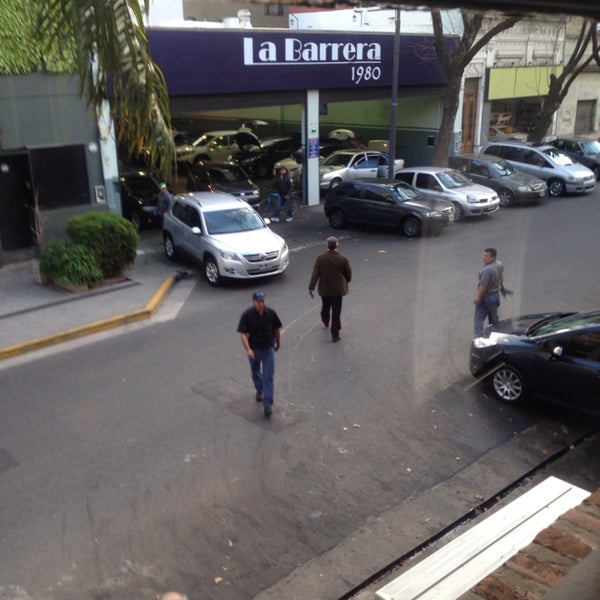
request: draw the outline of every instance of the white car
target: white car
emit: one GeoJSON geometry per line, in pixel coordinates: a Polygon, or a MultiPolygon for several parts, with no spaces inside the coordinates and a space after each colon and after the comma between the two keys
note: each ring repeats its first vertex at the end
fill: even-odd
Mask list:
{"type": "MultiPolygon", "coordinates": [[[[389,170],[389,155],[378,151],[357,151],[353,149],[335,151],[325,158],[319,165],[320,189],[325,190],[331,189],[343,182],[359,179],[370,179],[387,178],[389,170]]],[[[404,167],[404,159],[395,159],[394,164],[394,175],[404,167]]]]}
{"type": "Polygon", "coordinates": [[[466,216],[477,216],[491,213],[497,211],[500,206],[499,196],[496,191],[483,185],[477,184],[461,172],[450,168],[442,167],[427,167],[412,167],[401,170],[396,177],[415,187],[426,195],[451,201],[455,208],[456,221],[466,216]]]}
{"type": "Polygon", "coordinates": [[[256,146],[260,147],[260,141],[251,131],[228,130],[230,131],[214,131],[206,132],[191,144],[183,144],[175,147],[177,163],[181,166],[185,165],[190,166],[199,161],[227,162],[229,156],[249,146],[256,146]]]}
{"type": "Polygon", "coordinates": [[[244,201],[222,192],[196,192],[176,195],[163,221],[163,243],[166,256],[171,260],[179,253],[189,256],[203,265],[204,273],[210,285],[217,286],[224,278],[239,279],[251,279],[284,273],[289,264],[289,250],[285,240],[271,230],[257,212],[244,201]]]}

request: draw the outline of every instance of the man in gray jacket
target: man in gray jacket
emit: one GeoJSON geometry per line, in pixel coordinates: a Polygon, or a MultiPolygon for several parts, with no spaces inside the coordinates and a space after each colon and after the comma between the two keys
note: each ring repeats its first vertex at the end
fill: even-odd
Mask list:
{"type": "Polygon", "coordinates": [[[327,237],[327,250],[319,255],[315,261],[308,287],[308,292],[311,298],[318,281],[318,293],[322,298],[321,318],[323,325],[327,328],[331,324],[330,329],[333,343],[340,341],[342,299],[348,292],[348,285],[352,277],[352,272],[350,264],[347,258],[337,250],[339,243],[337,237],[327,237]]]}

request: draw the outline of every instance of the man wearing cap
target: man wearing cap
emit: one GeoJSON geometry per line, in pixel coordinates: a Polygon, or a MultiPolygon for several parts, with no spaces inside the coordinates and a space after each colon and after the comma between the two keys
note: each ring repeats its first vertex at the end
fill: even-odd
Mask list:
{"type": "Polygon", "coordinates": [[[160,214],[163,218],[168,211],[172,201],[172,195],[169,191],[165,183],[160,183],[160,191],[158,196],[157,209],[160,214]]]}
{"type": "Polygon", "coordinates": [[[252,380],[256,391],[256,401],[263,403],[264,413],[267,418],[271,416],[274,397],[275,352],[280,348],[280,330],[282,324],[276,312],[265,305],[265,292],[257,289],[252,295],[253,305],[242,314],[237,329],[241,336],[241,341],[249,360],[252,380]]]}
{"type": "Polygon", "coordinates": [[[346,257],[337,250],[339,243],[336,237],[331,236],[326,239],[327,250],[318,255],[313,267],[312,274],[308,287],[308,292],[312,299],[314,290],[318,280],[317,290],[322,299],[321,320],[326,329],[331,324],[330,330],[333,342],[340,341],[342,297],[348,293],[348,286],[352,277],[351,265],[346,257]]]}

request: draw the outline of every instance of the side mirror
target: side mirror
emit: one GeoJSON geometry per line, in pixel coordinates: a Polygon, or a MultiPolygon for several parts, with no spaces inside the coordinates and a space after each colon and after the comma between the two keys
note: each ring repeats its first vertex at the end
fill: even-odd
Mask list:
{"type": "Polygon", "coordinates": [[[553,348],[552,353],[552,358],[559,358],[562,356],[563,352],[563,348],[561,346],[557,346],[553,348]]]}
{"type": "Polygon", "coordinates": [[[202,235],[202,233],[200,227],[196,226],[195,226],[191,228],[191,232],[196,235],[202,235]]]}

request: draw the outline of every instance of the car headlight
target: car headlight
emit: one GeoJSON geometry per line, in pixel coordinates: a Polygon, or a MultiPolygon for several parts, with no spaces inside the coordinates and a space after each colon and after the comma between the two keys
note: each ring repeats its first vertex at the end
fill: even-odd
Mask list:
{"type": "Polygon", "coordinates": [[[237,253],[229,251],[223,250],[219,250],[220,255],[223,260],[232,261],[238,260],[239,261],[240,259],[237,253]]]}
{"type": "Polygon", "coordinates": [[[467,203],[477,203],[478,199],[475,196],[471,195],[467,195],[467,203]]]}
{"type": "Polygon", "coordinates": [[[431,218],[433,218],[442,217],[442,213],[438,211],[430,211],[426,213],[426,217],[431,218]]]}
{"type": "Polygon", "coordinates": [[[519,192],[523,193],[531,191],[531,187],[525,185],[521,185],[517,188],[519,192]]]}
{"type": "Polygon", "coordinates": [[[568,179],[570,182],[578,184],[582,184],[584,182],[584,178],[580,177],[578,177],[570,176],[568,179]]]}
{"type": "Polygon", "coordinates": [[[473,340],[473,346],[476,348],[487,348],[492,347],[496,345],[496,340],[491,338],[478,337],[473,340]]]}
{"type": "Polygon", "coordinates": [[[284,241],[281,246],[281,254],[286,254],[284,253],[288,252],[288,247],[286,242],[284,241]]]}

